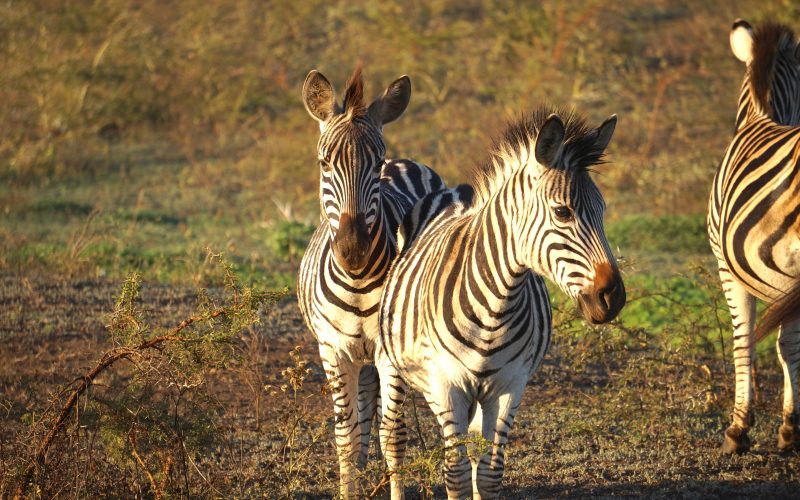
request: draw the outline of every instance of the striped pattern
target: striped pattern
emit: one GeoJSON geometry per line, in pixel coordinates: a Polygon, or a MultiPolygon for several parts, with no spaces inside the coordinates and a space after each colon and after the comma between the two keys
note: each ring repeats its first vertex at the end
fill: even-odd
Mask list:
{"type": "Polygon", "coordinates": [[[609,322],[624,305],[624,288],[603,230],[604,203],[586,168],[598,163],[613,132],[615,117],[598,129],[589,129],[579,117],[571,114],[564,122],[544,108],[510,127],[491,160],[472,185],[430,194],[417,204],[401,228],[403,248],[388,277],[381,304],[381,346],[377,358],[383,393],[382,439],[396,446],[386,458],[391,471],[401,465],[406,437],[400,407],[406,393],[406,383],[422,393],[439,421],[448,451],[445,463],[446,488],[450,498],[498,497],[504,466],[504,448],[529,375],[538,367],[551,342],[551,311],[545,276],[578,301],[590,322],[609,322]],[[471,465],[463,442],[470,427],[492,443],[490,452],[471,465]]]}
{"type": "MultiPolygon", "coordinates": [[[[731,34],[731,45],[734,52],[747,66],[737,114],[736,131],[715,176],[709,202],[708,231],[711,247],[717,259],[722,286],[733,320],[733,342],[736,394],[731,427],[726,430],[723,451],[729,453],[747,450],[749,443],[747,432],[753,421],[752,406],[753,392],[752,365],[755,343],[753,336],[756,298],[771,302],[780,299],[800,275],[800,161],[800,66],[797,41],[789,27],[769,23],[754,30],[745,21],[736,21],[731,34]]],[[[782,324],[777,344],[785,379],[782,427],[779,434],[779,446],[784,449],[795,445],[798,420],[797,380],[800,363],[800,322],[782,324]]]]}
{"type": "MultiPolygon", "coordinates": [[[[396,255],[396,232],[401,220],[415,202],[429,192],[444,188],[441,178],[427,167],[409,160],[384,160],[385,148],[381,129],[387,121],[380,108],[399,80],[367,109],[361,102],[361,78],[358,70],[348,85],[343,107],[317,102],[305,103],[314,118],[323,117],[319,142],[321,223],[313,235],[300,266],[297,293],[303,317],[319,343],[321,360],[332,389],[335,417],[335,434],[340,463],[341,495],[346,498],[357,496],[356,469],[365,466],[371,425],[379,398],[378,374],[373,363],[378,327],[379,300],[387,272],[396,255]],[[318,109],[334,110],[328,116],[318,109]]],[[[334,97],[332,91],[316,88],[307,81],[307,100],[319,95],[334,97]]]]}

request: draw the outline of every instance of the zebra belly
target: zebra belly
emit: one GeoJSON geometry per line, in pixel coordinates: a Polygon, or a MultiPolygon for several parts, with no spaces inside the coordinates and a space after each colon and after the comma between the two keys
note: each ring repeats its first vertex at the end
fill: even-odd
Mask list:
{"type": "Polygon", "coordinates": [[[420,330],[414,342],[401,346],[398,342],[391,345],[398,370],[406,382],[418,391],[425,393],[437,392],[437,386],[461,389],[466,394],[473,395],[478,402],[506,392],[511,388],[519,385],[520,378],[524,378],[523,386],[541,361],[543,352],[537,352],[537,346],[541,349],[544,343],[535,342],[536,339],[548,339],[551,333],[540,331],[526,332],[523,340],[516,345],[512,344],[508,352],[502,351],[493,355],[485,356],[476,351],[458,347],[448,341],[448,348],[443,348],[438,342],[436,332],[420,330]]]}

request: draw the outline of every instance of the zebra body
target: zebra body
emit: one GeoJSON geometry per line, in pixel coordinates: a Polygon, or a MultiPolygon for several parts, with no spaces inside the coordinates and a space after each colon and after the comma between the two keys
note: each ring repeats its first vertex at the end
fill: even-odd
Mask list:
{"type": "MultiPolygon", "coordinates": [[[[800,51],[792,30],[782,25],[766,24],[755,30],[743,20],[733,24],[730,39],[732,51],[747,67],[738,107],[735,133],[715,176],[709,202],[708,231],[710,244],[717,259],[722,286],[733,320],[733,340],[736,392],[732,423],[726,431],[723,451],[727,453],[743,451],[749,447],[747,432],[753,422],[752,405],[753,393],[752,364],[754,348],[755,299],[776,302],[792,287],[800,274],[800,147],[800,51]]],[[[778,354],[784,373],[783,423],[779,432],[778,443],[781,450],[796,446],[798,437],[797,377],[800,366],[800,323],[795,320],[782,323],[777,343],[778,354]]]]}
{"type": "Polygon", "coordinates": [[[602,230],[603,200],[585,168],[598,162],[614,131],[615,116],[597,129],[589,129],[582,120],[571,114],[565,123],[557,116],[541,110],[508,129],[485,173],[474,184],[428,195],[413,209],[401,227],[401,236],[408,235],[388,277],[381,305],[381,341],[376,360],[382,383],[382,440],[395,446],[386,446],[386,458],[391,471],[401,466],[406,438],[399,405],[405,396],[406,383],[422,393],[439,421],[448,451],[445,467],[448,497],[497,497],[504,468],[504,447],[528,377],[539,365],[549,345],[552,327],[550,303],[543,277],[551,279],[580,303],[585,316],[592,322],[608,322],[619,312],[625,301],[624,286],[602,230]],[[466,457],[464,441],[470,424],[492,444],[490,452],[471,465],[466,457]]]}
{"type": "Polygon", "coordinates": [[[397,253],[397,231],[401,219],[426,192],[444,188],[440,176],[426,166],[408,159],[394,160],[386,159],[381,169],[380,184],[381,215],[379,224],[374,224],[370,237],[370,252],[365,267],[358,272],[352,272],[340,266],[334,256],[330,226],[326,220],[322,221],[313,234],[301,262],[298,277],[298,296],[301,313],[318,341],[336,350],[349,353],[355,363],[373,363],[375,342],[378,335],[378,310],[385,277],[397,253]]]}
{"type": "Polygon", "coordinates": [[[378,373],[374,365],[375,343],[378,336],[379,301],[387,272],[396,255],[396,234],[399,223],[417,200],[429,192],[445,188],[441,178],[429,168],[409,160],[386,160],[381,126],[401,116],[411,95],[409,77],[402,77],[391,84],[383,95],[366,108],[363,102],[363,84],[359,68],[348,83],[343,106],[338,105],[331,85],[325,77],[314,71],[309,74],[303,88],[303,96],[307,111],[320,122],[321,135],[319,142],[321,223],[313,235],[300,265],[297,294],[302,316],[319,343],[320,357],[332,390],[335,418],[335,435],[340,467],[340,492],[343,498],[358,496],[356,473],[366,462],[372,420],[379,397],[378,373]]]}

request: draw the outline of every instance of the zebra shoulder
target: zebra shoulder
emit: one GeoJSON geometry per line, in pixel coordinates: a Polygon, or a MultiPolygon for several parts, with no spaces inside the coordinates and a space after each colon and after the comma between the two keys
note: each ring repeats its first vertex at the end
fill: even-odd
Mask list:
{"type": "Polygon", "coordinates": [[[436,219],[444,219],[461,213],[471,206],[474,196],[474,191],[471,185],[463,184],[453,188],[443,189],[427,194],[418,201],[406,215],[398,229],[397,241],[399,254],[417,238],[420,233],[436,219]]]}

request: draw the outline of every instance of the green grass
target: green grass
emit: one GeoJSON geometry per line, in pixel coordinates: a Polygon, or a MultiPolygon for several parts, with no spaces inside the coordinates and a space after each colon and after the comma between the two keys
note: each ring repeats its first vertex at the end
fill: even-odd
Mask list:
{"type": "Polygon", "coordinates": [[[701,254],[710,252],[706,228],[705,214],[662,216],[646,215],[629,215],[610,223],[606,229],[608,239],[616,246],[637,254],[655,254],[664,253],[701,254]]]}

